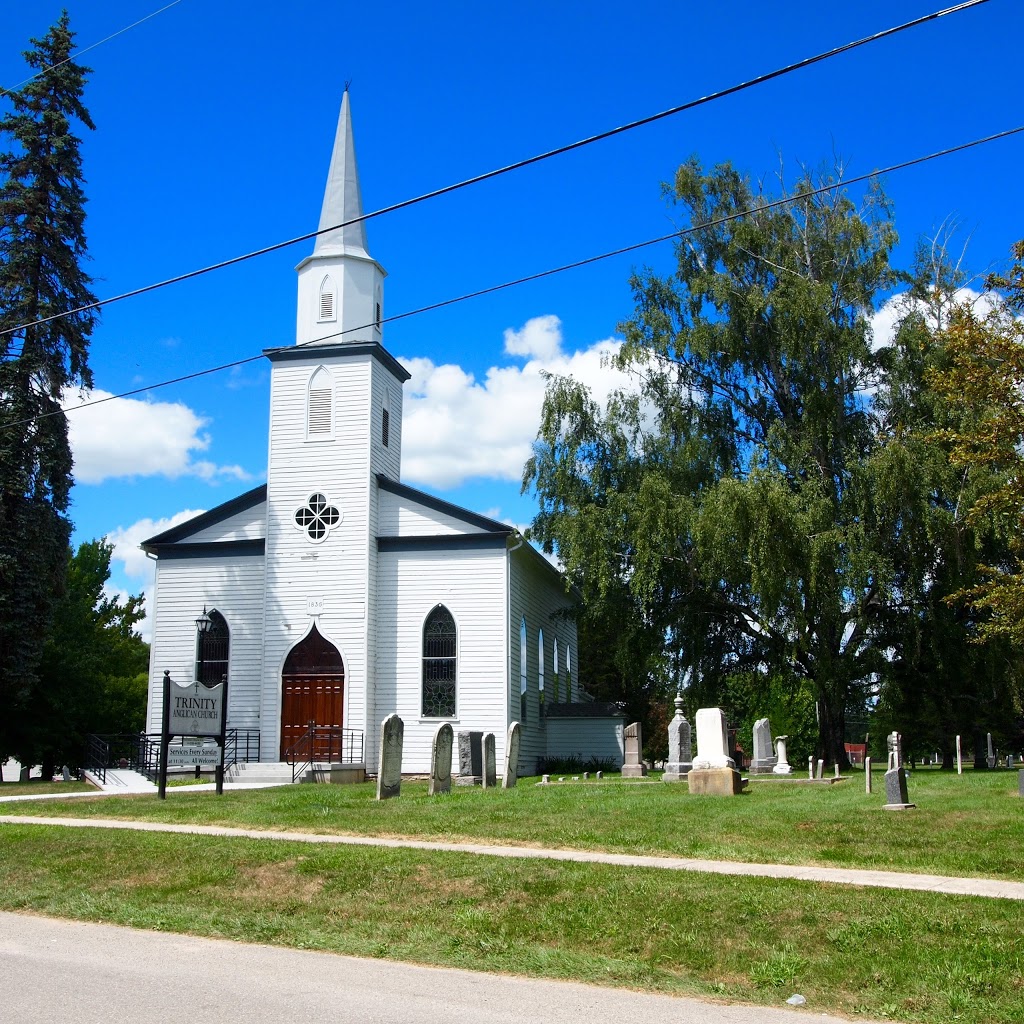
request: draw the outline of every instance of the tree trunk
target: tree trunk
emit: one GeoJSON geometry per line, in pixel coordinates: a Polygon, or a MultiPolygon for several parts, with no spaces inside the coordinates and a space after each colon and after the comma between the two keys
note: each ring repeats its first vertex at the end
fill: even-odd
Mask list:
{"type": "Polygon", "coordinates": [[[819,735],[818,752],[828,765],[839,764],[841,771],[850,768],[845,749],[845,708],[842,704],[833,708],[828,698],[821,694],[817,702],[819,721],[819,735]]]}

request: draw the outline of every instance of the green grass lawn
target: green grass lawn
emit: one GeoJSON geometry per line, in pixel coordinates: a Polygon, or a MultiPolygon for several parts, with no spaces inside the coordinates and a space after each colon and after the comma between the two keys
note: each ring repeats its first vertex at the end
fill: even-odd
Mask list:
{"type": "Polygon", "coordinates": [[[875,793],[865,796],[863,772],[833,786],[752,781],[749,793],[730,799],[690,796],[685,785],[628,783],[613,779],[600,783],[535,786],[527,779],[510,791],[454,788],[450,795],[428,798],[425,783],[404,783],[401,798],[377,803],[372,784],[353,786],[306,785],[214,794],[177,792],[162,802],[151,796],[110,797],[61,803],[0,805],[3,813],[111,817],[365,835],[478,841],[761,862],[871,868],[1024,880],[1024,803],[1017,795],[1017,772],[966,773],[960,777],[935,770],[914,771],[908,789],[918,809],[903,813],[884,812],[881,773],[875,775],[875,793]]]}
{"type": "Polygon", "coordinates": [[[796,991],[806,996],[808,1010],[937,1024],[1020,1024],[1024,1019],[1024,944],[1021,940],[1022,907],[1018,902],[775,880],[726,877],[599,865],[516,861],[459,854],[358,847],[307,847],[280,841],[119,832],[26,825],[0,825],[0,909],[359,955],[776,1005],[796,991]]]}
{"type": "Polygon", "coordinates": [[[0,782],[0,797],[73,792],[95,791],[95,787],[87,783],[78,781],[58,782],[34,779],[27,782],[14,781],[8,782],[0,782]]]}

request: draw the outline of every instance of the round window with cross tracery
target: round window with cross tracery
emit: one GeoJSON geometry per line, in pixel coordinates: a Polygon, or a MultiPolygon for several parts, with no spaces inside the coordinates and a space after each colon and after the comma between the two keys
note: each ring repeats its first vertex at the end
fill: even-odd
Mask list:
{"type": "Polygon", "coordinates": [[[310,495],[306,503],[295,512],[294,521],[297,528],[304,531],[309,539],[315,543],[322,542],[333,528],[342,522],[342,513],[337,507],[331,504],[323,493],[316,492],[310,495]]]}

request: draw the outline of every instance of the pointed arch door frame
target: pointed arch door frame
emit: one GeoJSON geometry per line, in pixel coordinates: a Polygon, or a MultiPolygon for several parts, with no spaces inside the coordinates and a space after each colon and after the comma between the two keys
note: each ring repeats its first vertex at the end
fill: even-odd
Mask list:
{"type": "Polygon", "coordinates": [[[346,695],[344,659],[338,646],[320,631],[315,619],[306,634],[289,649],[282,663],[280,675],[280,756],[283,761],[289,748],[307,732],[310,722],[322,727],[340,730],[344,724],[345,700],[346,695]]]}

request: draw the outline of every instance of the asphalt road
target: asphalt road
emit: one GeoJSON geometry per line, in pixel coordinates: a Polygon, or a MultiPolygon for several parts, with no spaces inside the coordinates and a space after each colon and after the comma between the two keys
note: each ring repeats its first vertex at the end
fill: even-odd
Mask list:
{"type": "Polygon", "coordinates": [[[0,1020],[28,1024],[239,1024],[277,1024],[309,1021],[318,1024],[588,1024],[646,1021],[668,1024],[807,1024],[811,1021],[840,1023],[839,1018],[785,1009],[731,1006],[582,985],[411,965],[5,913],[0,913],[0,1020]]]}

